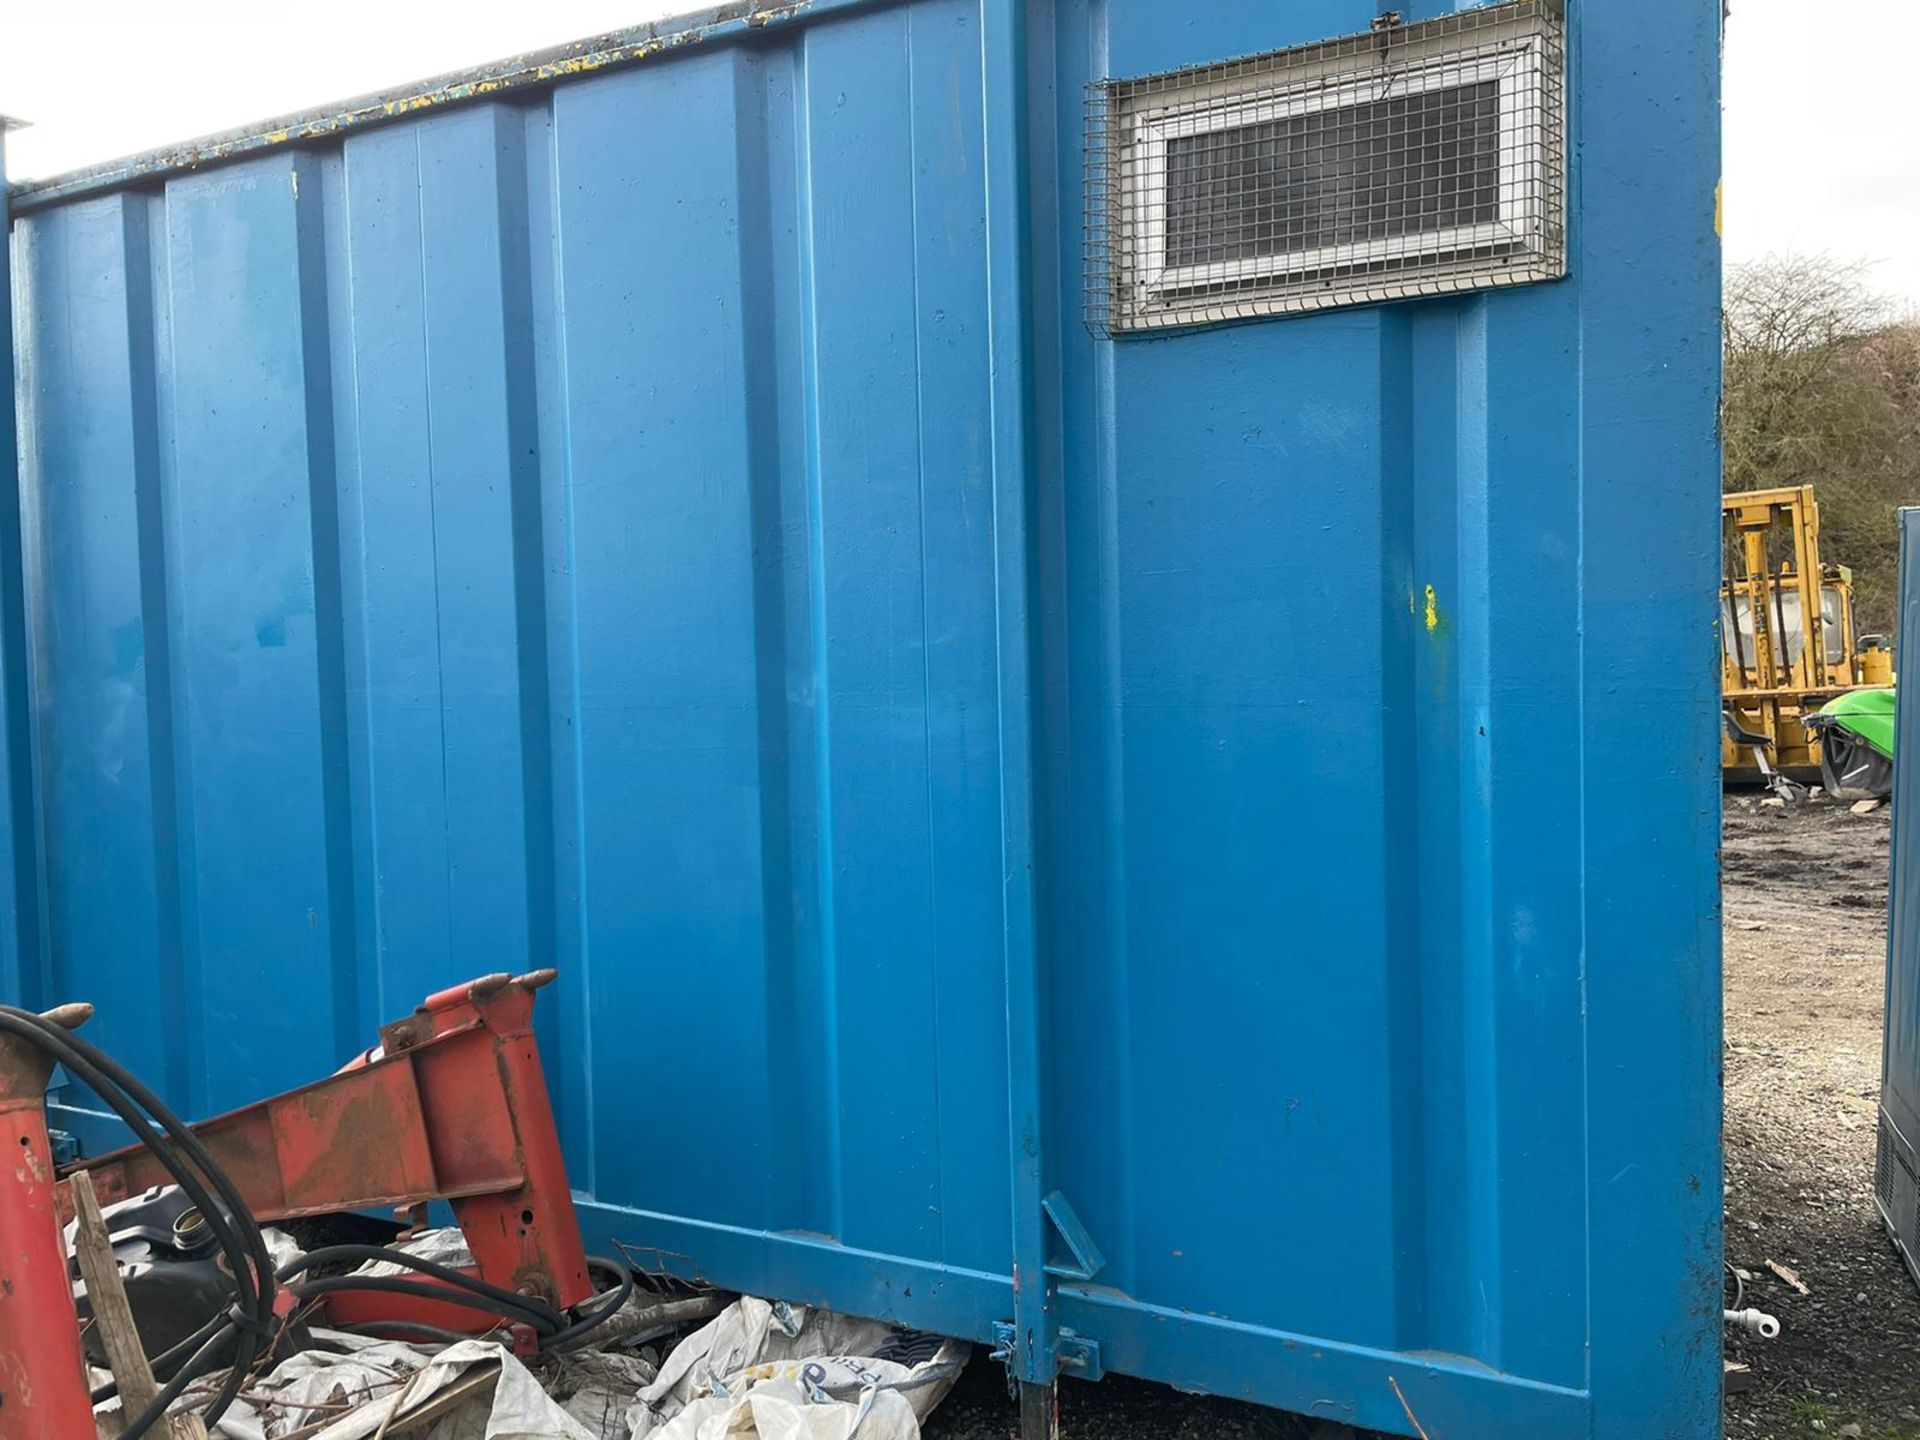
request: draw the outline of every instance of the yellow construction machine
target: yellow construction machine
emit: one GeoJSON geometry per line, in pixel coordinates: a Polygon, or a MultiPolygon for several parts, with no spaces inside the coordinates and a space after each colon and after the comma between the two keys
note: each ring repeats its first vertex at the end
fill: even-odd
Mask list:
{"type": "Polygon", "coordinates": [[[1725,572],[1721,600],[1724,713],[1723,778],[1729,783],[1764,783],[1780,789],[1821,780],[1822,743],[1817,728],[1804,723],[1829,702],[1848,691],[1893,684],[1892,654],[1885,637],[1856,635],[1851,570],[1821,561],[1819,511],[1811,485],[1727,493],[1723,498],[1725,572]]]}

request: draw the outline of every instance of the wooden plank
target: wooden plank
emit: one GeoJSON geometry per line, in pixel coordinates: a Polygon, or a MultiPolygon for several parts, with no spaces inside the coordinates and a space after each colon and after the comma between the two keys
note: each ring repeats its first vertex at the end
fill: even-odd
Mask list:
{"type": "MultiPolygon", "coordinates": [[[[119,1393],[123,1418],[139,1415],[160,1393],[137,1329],[92,1180],[86,1171],[77,1171],[68,1182],[77,1220],[75,1248],[93,1315],[119,1393]]],[[[174,1440],[207,1440],[207,1429],[198,1415],[171,1416],[165,1425],[174,1440]]]]}
{"type": "Polygon", "coordinates": [[[389,1437],[395,1437],[417,1433],[473,1398],[490,1393],[496,1387],[501,1375],[501,1368],[497,1363],[476,1367],[405,1415],[396,1417],[389,1428],[389,1437]]]}

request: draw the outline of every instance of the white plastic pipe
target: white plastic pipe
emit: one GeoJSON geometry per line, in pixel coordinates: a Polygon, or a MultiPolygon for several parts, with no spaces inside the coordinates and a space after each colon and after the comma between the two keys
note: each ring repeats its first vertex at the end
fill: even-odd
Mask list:
{"type": "Polygon", "coordinates": [[[1740,1328],[1767,1340],[1776,1339],[1780,1333],[1780,1322],[1772,1315],[1753,1308],[1748,1308],[1739,1311],[1727,1310],[1723,1312],[1725,1324],[1740,1328]]]}

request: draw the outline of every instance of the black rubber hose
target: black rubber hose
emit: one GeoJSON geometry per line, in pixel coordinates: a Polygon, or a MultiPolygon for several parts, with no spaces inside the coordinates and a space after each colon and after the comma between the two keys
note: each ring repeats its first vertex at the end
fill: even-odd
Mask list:
{"type": "MultiPolygon", "coordinates": [[[[238,1295],[235,1312],[251,1312],[246,1325],[237,1313],[216,1329],[217,1320],[202,1329],[213,1331],[170,1379],[180,1381],[176,1393],[201,1372],[218,1364],[229,1341],[237,1341],[227,1375],[203,1415],[210,1427],[234,1401],[255,1361],[266,1350],[274,1321],[273,1300],[275,1288],[271,1255],[244,1198],[198,1137],[160,1098],[122,1066],[86,1042],[78,1042],[95,1068],[158,1121],[219,1193],[221,1204],[206,1205],[189,1169],[164,1146],[154,1152],[197,1206],[218,1240],[225,1232],[229,1262],[238,1295]],[[245,1305],[248,1289],[254,1293],[252,1307],[245,1305]]],[[[167,1361],[192,1343],[192,1338],[170,1349],[162,1359],[167,1361]]],[[[145,1431],[128,1427],[125,1440],[135,1440],[145,1431]]],[[[165,1412],[154,1411],[152,1424],[165,1412]]]]}
{"type": "Polygon", "coordinates": [[[222,1314],[214,1317],[193,1334],[186,1337],[149,1361],[157,1379],[164,1380],[170,1378],[177,1366],[183,1363],[220,1329],[233,1323],[228,1315],[222,1314]]]}
{"type": "Polygon", "coordinates": [[[222,1322],[142,1414],[130,1420],[123,1433],[128,1440],[145,1435],[192,1378],[236,1335],[240,1341],[234,1365],[205,1415],[211,1425],[233,1401],[272,1321],[273,1278],[264,1241],[235,1188],[190,1129],[146,1087],[121,1066],[65,1028],[17,1007],[0,1006],[0,1031],[21,1037],[46,1052],[103,1100],[160,1161],[202,1213],[229,1260],[239,1294],[237,1307],[252,1324],[244,1325],[237,1319],[222,1322]],[[224,1212],[201,1181],[203,1176],[227,1203],[224,1212]],[[239,1233],[229,1221],[236,1216],[243,1222],[239,1233]],[[165,1141],[154,1127],[155,1122],[168,1133],[165,1141]]]}
{"type": "MultiPolygon", "coordinates": [[[[271,1330],[275,1284],[320,1264],[351,1260],[393,1262],[441,1282],[432,1285],[384,1276],[337,1276],[287,1287],[302,1299],[344,1291],[390,1293],[456,1305],[530,1325],[549,1349],[576,1344],[621,1311],[635,1287],[631,1270],[618,1260],[592,1256],[589,1265],[616,1276],[617,1286],[593,1312],[570,1323],[552,1306],[491,1284],[459,1270],[395,1250],[366,1246],[329,1246],[301,1258],[276,1275],[262,1235],[243,1198],[197,1135],[131,1072],[65,1028],[16,1007],[0,1006],[0,1033],[12,1033],[41,1048],[103,1100],[155,1156],[199,1210],[228,1259],[238,1294],[233,1313],[213,1320],[156,1359],[161,1369],[183,1354],[188,1356],[148,1406],[125,1425],[124,1440],[140,1440],[195,1379],[214,1364],[229,1341],[237,1341],[235,1356],[221,1388],[202,1414],[210,1426],[230,1407],[271,1330]]],[[[395,1325],[419,1333],[440,1333],[438,1327],[395,1325]]],[[[110,1385],[95,1393],[96,1402],[115,1393],[110,1385]]]]}
{"type": "MultiPolygon", "coordinates": [[[[142,1144],[156,1155],[203,1215],[232,1262],[245,1259],[250,1263],[237,1272],[236,1278],[247,1274],[254,1258],[202,1182],[201,1177],[183,1165],[145,1115],[134,1107],[132,1092],[108,1072],[114,1067],[94,1063],[106,1058],[59,1027],[12,1007],[0,1007],[0,1031],[17,1035],[41,1046],[106,1102],[133,1131],[142,1144]]],[[[163,1126],[168,1120],[155,1115],[163,1126]]]]}
{"type": "Polygon", "coordinates": [[[635,1282],[630,1268],[621,1260],[590,1255],[587,1259],[588,1268],[598,1268],[615,1276],[617,1286],[596,1310],[574,1322],[542,1342],[542,1350],[553,1350],[572,1347],[605,1324],[622,1309],[633,1293],[635,1282]]]}
{"type": "Polygon", "coordinates": [[[137,1077],[96,1047],[68,1032],[49,1026],[88,1056],[92,1062],[162,1126],[220,1194],[226,1206],[225,1213],[206,1215],[210,1225],[229,1218],[244,1219],[243,1236],[249,1241],[258,1277],[256,1287],[262,1302],[261,1319],[272,1319],[273,1261],[259,1226],[253,1221],[247,1201],[208,1150],[201,1138],[137,1077]]]}
{"type": "MultiPolygon", "coordinates": [[[[617,1288],[600,1297],[602,1303],[591,1313],[569,1324],[565,1316],[542,1302],[495,1286],[463,1271],[389,1248],[361,1245],[339,1245],[310,1252],[281,1268],[277,1278],[284,1282],[317,1265],[351,1261],[397,1263],[443,1283],[431,1286],[397,1277],[351,1274],[289,1284],[290,1291],[304,1298],[346,1291],[373,1291],[450,1302],[532,1325],[540,1336],[543,1352],[569,1347],[594,1332],[620,1310],[633,1293],[634,1280],[630,1269],[618,1260],[589,1256],[588,1265],[614,1275],[617,1288]],[[455,1288],[463,1294],[449,1294],[442,1286],[455,1288]]],[[[396,1321],[386,1323],[386,1328],[438,1330],[396,1321]]]]}
{"type": "MultiPolygon", "coordinates": [[[[149,1365],[157,1380],[171,1378],[174,1366],[188,1358],[217,1333],[233,1325],[230,1316],[223,1312],[206,1322],[199,1330],[179,1341],[158,1356],[150,1357],[149,1365]]],[[[118,1392],[117,1382],[110,1380],[91,1392],[92,1399],[96,1405],[114,1397],[118,1392]]]]}
{"type": "MultiPolygon", "coordinates": [[[[230,1225],[227,1213],[209,1194],[206,1183],[231,1194],[231,1187],[191,1132],[118,1064],[67,1030],[30,1013],[0,1005],[0,1031],[16,1034],[38,1045],[97,1093],[166,1167],[201,1212],[232,1259],[265,1257],[263,1241],[254,1254],[230,1225]],[[190,1154],[198,1149],[200,1169],[212,1172],[205,1178],[184,1166],[169,1140],[190,1154]],[[172,1131],[166,1138],[153,1128],[155,1121],[172,1131]],[[135,1106],[136,1102],[154,1116],[152,1121],[135,1106]]],[[[235,1207],[245,1215],[244,1203],[235,1207]]]]}
{"type": "Polygon", "coordinates": [[[251,1263],[235,1271],[237,1282],[250,1273],[260,1277],[254,1282],[260,1319],[271,1320],[272,1262],[258,1227],[253,1223],[245,1201],[193,1131],[129,1071],[80,1037],[33,1014],[10,1007],[0,1007],[0,1028],[38,1042],[105,1101],[179,1182],[236,1263],[243,1255],[251,1263]],[[174,1150],[182,1151],[199,1173],[185,1170],[174,1150]],[[220,1193],[221,1203],[215,1204],[201,1180],[220,1193]],[[233,1228],[235,1217],[242,1217],[243,1227],[238,1233],[233,1228]],[[152,1126],[156,1123],[166,1131],[165,1142],[152,1126]]]}
{"type": "MultiPolygon", "coordinates": [[[[220,1348],[227,1340],[229,1330],[239,1330],[237,1323],[229,1322],[227,1327],[204,1344],[195,1354],[160,1390],[153,1401],[128,1423],[122,1434],[122,1440],[142,1435],[162,1420],[169,1408],[193,1380],[217,1363],[220,1348]]],[[[236,1394],[246,1376],[247,1366],[237,1362],[230,1368],[217,1400],[231,1389],[236,1394]]],[[[229,1396],[221,1406],[223,1411],[231,1401],[229,1396]]]]}
{"type": "Polygon", "coordinates": [[[478,1295],[459,1288],[386,1276],[344,1275],[302,1282],[288,1287],[290,1293],[304,1299],[348,1291],[387,1293],[457,1305],[532,1326],[543,1342],[555,1333],[550,1321],[526,1302],[510,1307],[491,1297],[478,1295]]]}
{"type": "Polygon", "coordinates": [[[562,1330],[568,1323],[565,1314],[534,1297],[523,1295],[492,1284],[462,1270],[391,1248],[354,1244],[340,1244],[309,1252],[281,1268],[275,1279],[285,1283],[319,1265],[342,1263],[362,1263],[372,1261],[395,1264],[495,1301],[516,1311],[537,1315],[552,1330],[562,1330]]]}
{"type": "Polygon", "coordinates": [[[193,1134],[157,1100],[120,1068],[95,1049],[60,1028],[8,1007],[0,1007],[0,1029],[43,1044],[50,1054],[105,1101],[165,1167],[204,1216],[235,1269],[236,1279],[255,1276],[256,1305],[263,1301],[262,1318],[270,1318],[271,1268],[258,1267],[267,1254],[243,1202],[193,1134]],[[234,1229],[228,1207],[216,1202],[205,1186],[211,1183],[245,1220],[246,1238],[234,1229]],[[148,1112],[171,1132],[165,1140],[135,1105],[146,1107],[149,1099],[159,1108],[148,1112]],[[178,1145],[206,1176],[187,1166],[169,1141],[192,1141],[178,1145]]]}

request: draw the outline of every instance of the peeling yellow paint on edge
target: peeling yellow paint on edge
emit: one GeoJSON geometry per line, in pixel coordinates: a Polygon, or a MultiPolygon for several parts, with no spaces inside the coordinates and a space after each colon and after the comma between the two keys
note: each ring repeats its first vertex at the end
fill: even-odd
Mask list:
{"type": "Polygon", "coordinates": [[[1424,624],[1429,633],[1437,632],[1440,625],[1440,617],[1437,601],[1436,587],[1430,583],[1425,588],[1424,624]]]}

